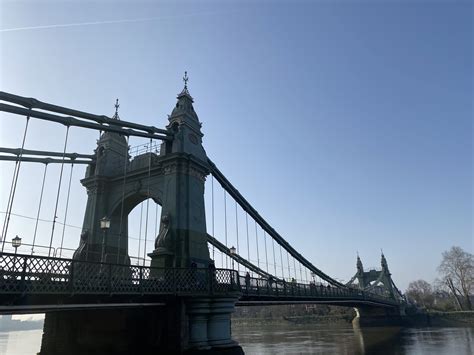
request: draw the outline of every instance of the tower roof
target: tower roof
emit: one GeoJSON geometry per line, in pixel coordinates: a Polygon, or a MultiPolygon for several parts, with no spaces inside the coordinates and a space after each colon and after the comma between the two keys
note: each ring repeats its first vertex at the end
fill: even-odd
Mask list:
{"type": "Polygon", "coordinates": [[[360,258],[358,252],[357,255],[357,265],[356,263],[357,269],[362,270],[363,270],[363,265],[360,258]]]}
{"type": "Polygon", "coordinates": [[[381,253],[381,264],[382,268],[388,270],[388,264],[386,259],[383,253],[383,250],[381,253]]]}
{"type": "Polygon", "coordinates": [[[190,94],[187,85],[189,78],[186,71],[183,79],[184,83],[184,87],[182,91],[177,96],[178,101],[171,114],[170,119],[169,117],[170,122],[174,120],[174,118],[181,117],[189,117],[193,122],[194,120],[194,125],[199,122],[198,116],[194,110],[193,105],[194,100],[190,94]]]}

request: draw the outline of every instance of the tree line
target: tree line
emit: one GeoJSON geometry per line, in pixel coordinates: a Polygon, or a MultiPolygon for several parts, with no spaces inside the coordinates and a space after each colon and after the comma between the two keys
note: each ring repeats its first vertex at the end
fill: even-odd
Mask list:
{"type": "Polygon", "coordinates": [[[432,284],[424,280],[417,280],[410,283],[405,293],[409,301],[420,307],[427,309],[446,311],[459,310],[459,311],[472,310],[472,306],[474,289],[474,255],[454,245],[451,249],[442,253],[442,259],[437,269],[439,276],[432,284]]]}

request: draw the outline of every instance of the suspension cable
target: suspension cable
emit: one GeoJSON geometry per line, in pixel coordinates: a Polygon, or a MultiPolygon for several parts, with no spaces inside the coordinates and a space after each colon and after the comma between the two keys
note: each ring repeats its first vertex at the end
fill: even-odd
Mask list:
{"type": "Polygon", "coordinates": [[[277,273],[277,268],[275,252],[274,243],[275,245],[275,241],[272,237],[272,246],[273,254],[274,268],[274,272],[276,277],[278,276],[277,273]]]}
{"type": "Polygon", "coordinates": [[[141,250],[141,236],[142,228],[143,210],[143,202],[141,202],[140,205],[140,216],[139,233],[139,237],[138,252],[137,254],[138,258],[137,265],[139,265],[140,254],[141,250]]]}
{"type": "MultiPolygon", "coordinates": [[[[26,123],[23,136],[21,149],[17,159],[15,165],[9,197],[7,205],[7,212],[2,229],[2,252],[3,252],[7,235],[10,218],[15,195],[18,178],[20,169],[22,156],[29,124],[30,116],[28,115],[26,119],[26,123]]],[[[32,110],[30,108],[29,112],[32,110]]]]}
{"type": "Polygon", "coordinates": [[[50,257],[51,250],[53,241],[55,227],[57,216],[57,211],[59,202],[62,180],[66,150],[67,146],[69,130],[70,126],[67,126],[63,152],[62,161],[60,170],[60,174],[57,193],[54,214],[53,218],[51,235],[49,247],[48,257],[50,257]]]}
{"type": "Polygon", "coordinates": [[[31,251],[31,255],[33,255],[34,251],[36,237],[41,208],[42,202],[46,176],[48,164],[46,162],[45,164],[43,176],[39,202],[34,231],[33,240],[31,251]]]}
{"type": "MultiPolygon", "coordinates": [[[[235,215],[236,229],[237,247],[237,253],[240,257],[239,239],[239,235],[238,220],[238,214],[237,203],[235,200],[235,215]]],[[[238,273],[240,270],[239,263],[237,264],[238,268],[238,273]]]]}
{"type": "Polygon", "coordinates": [[[158,224],[158,205],[155,201],[155,222],[154,233],[155,237],[157,236],[158,224]]]}
{"type": "MultiPolygon", "coordinates": [[[[224,189],[224,207],[225,231],[225,244],[227,248],[228,246],[227,229],[227,217],[226,200],[226,192],[224,189]]],[[[228,269],[228,257],[226,254],[226,269],[228,269]]]]}
{"type": "Polygon", "coordinates": [[[302,272],[302,267],[301,262],[299,262],[300,272],[300,280],[303,281],[302,272]]]}
{"type": "Polygon", "coordinates": [[[296,281],[297,278],[297,273],[296,262],[296,258],[293,257],[294,269],[294,277],[296,281]]]}
{"type": "Polygon", "coordinates": [[[281,267],[282,275],[282,279],[284,279],[284,263],[282,253],[282,247],[280,244],[280,251],[281,267]]]}
{"type": "MultiPolygon", "coordinates": [[[[214,204],[214,177],[211,173],[211,198],[212,220],[212,235],[215,239],[215,223],[214,204]]],[[[215,260],[215,247],[216,246],[212,245],[212,259],[215,260]]]]}
{"type": "Polygon", "coordinates": [[[266,239],[266,234],[264,230],[264,236],[265,252],[266,268],[267,273],[269,273],[268,262],[267,246],[266,239]]]}
{"type": "Polygon", "coordinates": [[[65,211],[64,222],[62,232],[61,243],[60,247],[60,251],[59,255],[61,258],[62,254],[63,244],[65,232],[66,225],[67,219],[68,210],[70,194],[73,171],[74,163],[71,164],[69,183],[68,184],[68,188],[66,202],[65,211]]]}
{"type": "Polygon", "coordinates": [[[117,249],[117,264],[119,264],[120,260],[120,254],[121,240],[123,233],[123,218],[124,210],[125,188],[127,174],[127,170],[129,149],[129,136],[127,136],[126,139],[126,143],[127,149],[124,156],[124,170],[123,174],[122,193],[121,205],[120,214],[120,220],[119,231],[117,249]]]}
{"type": "Polygon", "coordinates": [[[287,250],[287,256],[288,272],[288,278],[290,279],[291,276],[290,265],[289,253],[287,250]]]}
{"type": "Polygon", "coordinates": [[[145,266],[146,254],[146,250],[148,225],[149,211],[150,191],[151,170],[151,164],[152,158],[151,160],[152,154],[152,140],[150,137],[150,146],[149,157],[148,178],[147,195],[146,214],[145,231],[144,240],[143,261],[143,266],[145,266]]]}
{"type": "Polygon", "coordinates": [[[258,234],[257,231],[257,223],[255,220],[255,235],[256,243],[257,259],[257,266],[260,267],[259,252],[258,234]]]}
{"type": "MultiPolygon", "coordinates": [[[[249,236],[248,219],[248,214],[246,211],[246,229],[247,245],[247,258],[250,262],[250,251],[249,240],[249,236]]],[[[247,271],[249,270],[247,267],[247,271]]]]}

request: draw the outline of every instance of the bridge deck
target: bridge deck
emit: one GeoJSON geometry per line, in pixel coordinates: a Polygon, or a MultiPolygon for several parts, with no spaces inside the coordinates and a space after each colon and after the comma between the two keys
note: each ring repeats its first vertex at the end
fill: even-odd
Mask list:
{"type": "Polygon", "coordinates": [[[163,269],[129,265],[122,265],[37,256],[2,253],[0,257],[0,313],[11,313],[28,309],[40,311],[55,308],[87,307],[129,305],[157,305],[165,303],[177,297],[210,297],[232,295],[240,295],[240,304],[269,304],[312,303],[338,304],[350,306],[361,304],[390,307],[396,306],[398,302],[387,297],[351,288],[330,287],[276,281],[269,279],[240,276],[237,271],[225,269],[169,268],[163,269]]]}

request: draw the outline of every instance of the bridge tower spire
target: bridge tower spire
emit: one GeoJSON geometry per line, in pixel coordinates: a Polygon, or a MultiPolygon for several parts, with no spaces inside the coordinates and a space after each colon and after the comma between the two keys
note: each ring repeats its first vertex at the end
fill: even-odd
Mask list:
{"type": "Polygon", "coordinates": [[[155,244],[156,249],[148,255],[152,258],[152,266],[161,267],[188,267],[193,264],[199,267],[208,267],[210,260],[209,251],[207,245],[207,238],[204,197],[204,185],[206,177],[210,172],[207,156],[202,144],[201,124],[193,106],[194,100],[188,91],[188,82],[189,78],[185,72],[183,89],[177,96],[177,102],[168,118],[169,123],[166,128],[173,134],[173,140],[169,142],[164,142],[161,147],[161,155],[167,157],[163,161],[164,180],[163,184],[167,187],[163,197],[160,232],[155,244]]]}
{"type": "Polygon", "coordinates": [[[357,264],[356,262],[357,269],[355,277],[357,278],[359,286],[362,289],[366,287],[365,279],[364,274],[364,270],[362,262],[358,253],[357,254],[357,264]]]}
{"type": "MultiPolygon", "coordinates": [[[[81,182],[87,190],[88,199],[82,228],[80,244],[74,255],[74,259],[93,261],[119,261],[129,263],[128,248],[127,218],[114,211],[110,210],[109,205],[110,196],[113,192],[113,186],[110,182],[117,176],[121,176],[129,163],[129,147],[126,139],[122,134],[111,132],[103,132],[97,142],[97,147],[94,151],[94,163],[87,167],[85,177],[81,182]],[[100,227],[100,220],[105,217],[110,220],[109,238],[105,239],[100,227]],[[121,238],[112,237],[122,234],[121,238]],[[106,253],[102,255],[103,247],[106,253]]],[[[112,119],[118,119],[118,98],[115,104],[115,113],[112,119]]]]}

